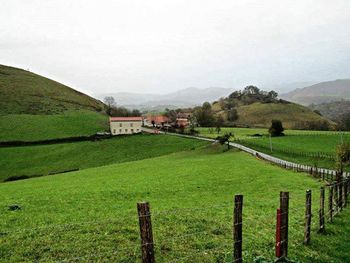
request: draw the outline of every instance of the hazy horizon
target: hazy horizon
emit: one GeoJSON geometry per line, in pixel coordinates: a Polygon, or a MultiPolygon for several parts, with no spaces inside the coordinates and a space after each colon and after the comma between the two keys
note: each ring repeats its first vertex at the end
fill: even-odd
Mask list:
{"type": "Polygon", "coordinates": [[[50,78],[90,94],[126,92],[139,93],[163,94],[190,87],[204,88],[215,87],[238,89],[250,84],[269,89],[299,82],[316,82],[338,79],[349,78],[350,66],[350,2],[345,0],[293,1],[270,0],[266,1],[201,1],[197,0],[187,1],[99,1],[65,0],[37,1],[4,0],[0,12],[0,64],[23,68],[50,78]]]}

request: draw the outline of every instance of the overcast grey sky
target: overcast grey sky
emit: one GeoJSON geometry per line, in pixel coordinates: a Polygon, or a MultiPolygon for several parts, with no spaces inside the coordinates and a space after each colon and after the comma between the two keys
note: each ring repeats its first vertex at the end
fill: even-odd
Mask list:
{"type": "Polygon", "coordinates": [[[218,1],[200,0],[113,0],[109,1],[71,0],[1,0],[0,13],[0,64],[10,65],[25,68],[90,93],[126,91],[134,92],[163,93],[192,86],[201,88],[212,87],[239,88],[249,83],[267,87],[275,84],[305,81],[319,81],[340,78],[350,78],[350,0],[222,0],[218,1]]]}

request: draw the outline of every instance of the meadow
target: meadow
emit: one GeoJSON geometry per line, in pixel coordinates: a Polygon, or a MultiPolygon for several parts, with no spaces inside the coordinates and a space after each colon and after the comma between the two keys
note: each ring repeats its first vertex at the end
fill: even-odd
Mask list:
{"type": "Polygon", "coordinates": [[[135,135],[133,136],[120,136],[105,140],[95,141],[90,141],[44,145],[4,148],[0,148],[0,181],[18,176],[25,177],[33,177],[72,170],[83,169],[116,163],[127,162],[164,155],[175,152],[193,149],[207,144],[207,142],[196,140],[186,139],[173,136],[145,135],[135,135]]]}
{"type": "Polygon", "coordinates": [[[0,115],[0,122],[1,126],[0,133],[0,141],[33,141],[71,137],[84,136],[90,136],[100,131],[104,131],[108,129],[108,119],[106,115],[97,112],[84,110],[79,110],[77,111],[67,111],[61,114],[41,115],[19,114],[0,115]]]}
{"type": "MultiPolygon", "coordinates": [[[[267,129],[255,128],[222,128],[219,134],[214,129],[206,128],[199,128],[199,135],[204,137],[215,138],[228,132],[230,132],[234,135],[233,138],[239,143],[259,151],[294,162],[326,168],[335,169],[336,146],[342,142],[350,142],[350,132],[313,131],[307,130],[285,130],[285,136],[271,138],[271,144],[267,129]],[[327,158],[321,158],[316,156],[318,152],[327,155],[327,158]],[[252,136],[257,134],[262,135],[263,136],[252,136]],[[272,144],[272,153],[271,150],[271,146],[272,144]]],[[[350,170],[350,166],[345,169],[350,170]]]]}
{"type": "Polygon", "coordinates": [[[244,194],[243,237],[243,256],[246,263],[262,257],[271,261],[274,259],[275,213],[279,203],[279,191],[290,191],[290,205],[289,258],[301,262],[343,262],[350,258],[350,251],[348,247],[350,226],[346,223],[350,218],[350,213],[348,209],[335,218],[335,223],[326,225],[327,235],[316,234],[317,224],[317,217],[313,217],[312,232],[312,243],[308,246],[302,246],[305,197],[305,189],[313,190],[313,214],[317,215],[320,182],[302,173],[294,173],[266,163],[247,154],[235,150],[225,151],[217,144],[158,157],[116,164],[74,172],[0,184],[2,215],[0,219],[0,257],[3,262],[33,261],[38,262],[138,262],[140,257],[139,229],[136,207],[137,202],[146,200],[150,202],[157,262],[232,262],[232,225],[233,195],[244,194]],[[16,203],[22,209],[10,212],[8,206],[16,203]]]}

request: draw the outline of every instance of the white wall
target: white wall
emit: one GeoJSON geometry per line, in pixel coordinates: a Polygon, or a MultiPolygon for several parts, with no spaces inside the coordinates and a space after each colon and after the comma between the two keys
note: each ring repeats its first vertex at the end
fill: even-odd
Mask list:
{"type": "Polygon", "coordinates": [[[114,122],[110,122],[110,126],[111,134],[114,135],[128,134],[139,133],[142,131],[142,121],[112,121],[114,122]]]}

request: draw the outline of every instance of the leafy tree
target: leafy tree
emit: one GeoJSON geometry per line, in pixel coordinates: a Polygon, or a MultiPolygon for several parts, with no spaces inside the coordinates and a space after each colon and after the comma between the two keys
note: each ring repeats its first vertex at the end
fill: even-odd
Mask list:
{"type": "Polygon", "coordinates": [[[215,121],[214,114],[212,110],[211,105],[209,102],[204,102],[206,103],[203,103],[202,107],[196,107],[193,114],[197,121],[200,126],[205,127],[211,127],[213,126],[215,121]]]}
{"type": "Polygon", "coordinates": [[[229,146],[230,138],[234,135],[230,132],[228,133],[227,133],[222,136],[219,136],[215,139],[218,140],[221,145],[223,145],[227,143],[228,149],[230,149],[230,144],[229,146]]]}
{"type": "Polygon", "coordinates": [[[271,125],[271,126],[268,130],[272,137],[273,136],[282,136],[285,134],[283,133],[284,129],[282,123],[280,120],[272,120],[271,125]]]}

